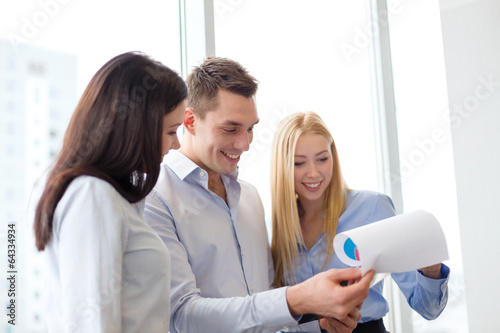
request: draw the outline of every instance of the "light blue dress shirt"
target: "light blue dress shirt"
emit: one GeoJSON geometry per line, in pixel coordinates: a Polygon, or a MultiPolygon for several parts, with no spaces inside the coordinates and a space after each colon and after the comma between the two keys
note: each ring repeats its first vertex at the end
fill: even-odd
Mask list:
{"type": "MultiPolygon", "coordinates": [[[[237,180],[237,172],[222,176],[227,195],[228,204],[208,188],[208,174],[179,151],[170,151],[161,167],[160,177],[154,189],[147,198],[144,219],[159,235],[169,249],[172,265],[171,300],[171,316],[170,329],[171,333],[184,332],[273,332],[298,323],[290,314],[286,299],[286,288],[269,290],[273,277],[273,268],[265,224],[263,207],[257,190],[248,183],[237,180]]],[[[320,331],[317,322],[312,324],[314,331],[320,331]]]]}
{"type": "Polygon", "coordinates": [[[115,190],[110,184],[98,178],[87,176],[80,176],[71,182],[58,204],[54,214],[52,239],[45,248],[47,267],[45,274],[47,285],[48,304],[46,317],[49,332],[94,332],[98,333],[145,332],[163,333],[168,331],[169,319],[165,314],[170,307],[169,294],[170,259],[166,247],[155,233],[143,220],[141,204],[132,205],[115,190]]]}
{"type": "MultiPolygon", "coordinates": [[[[392,277],[402,291],[411,307],[426,319],[435,319],[444,309],[447,303],[448,293],[449,268],[443,264],[441,269],[442,279],[435,279],[427,278],[417,271],[412,271],[404,273],[392,273],[392,277]]],[[[387,218],[395,215],[393,203],[389,197],[379,193],[367,191],[347,191],[347,199],[346,210],[340,217],[336,233],[339,233],[387,218]]],[[[343,264],[335,254],[329,263],[324,268],[324,261],[326,254],[326,245],[321,234],[309,252],[303,244],[299,245],[300,257],[295,264],[297,282],[301,282],[322,271],[332,268],[345,268],[348,266],[343,264]]],[[[363,304],[361,312],[362,316],[361,323],[382,318],[388,313],[389,309],[387,302],[383,296],[383,281],[370,288],[369,295],[363,304]]],[[[288,276],[288,283],[292,282],[288,276]]]]}

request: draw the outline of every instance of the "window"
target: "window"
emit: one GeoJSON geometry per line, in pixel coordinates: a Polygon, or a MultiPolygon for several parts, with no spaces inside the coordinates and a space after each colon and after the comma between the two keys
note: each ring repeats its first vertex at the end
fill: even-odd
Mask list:
{"type": "Polygon", "coordinates": [[[257,105],[260,121],[255,130],[254,140],[248,153],[243,154],[240,166],[240,177],[257,186],[265,207],[266,215],[270,216],[271,205],[270,192],[270,145],[278,122],[286,115],[298,111],[315,111],[325,120],[335,139],[344,175],[351,188],[377,190],[376,163],[370,94],[370,82],[368,53],[360,54],[354,59],[349,59],[343,51],[343,44],[352,42],[357,30],[365,21],[364,3],[357,1],[330,1],[326,0],[309,2],[271,1],[258,0],[242,2],[214,2],[216,55],[238,60],[260,82],[257,98],[257,105]]]}
{"type": "Polygon", "coordinates": [[[427,321],[412,311],[414,332],[442,332],[446,333],[467,332],[467,318],[464,288],[464,278],[459,231],[457,201],[450,124],[447,117],[449,113],[447,88],[442,41],[439,2],[429,0],[421,1],[401,1],[398,12],[389,17],[389,23],[396,108],[397,112],[401,173],[401,184],[405,211],[424,209],[435,215],[441,225],[446,236],[450,259],[446,264],[451,268],[448,306],[436,321],[427,321]],[[425,16],[425,24],[421,19],[425,16]]]}
{"type": "Polygon", "coordinates": [[[15,136],[16,134],[16,125],[13,123],[7,123],[6,126],[6,134],[9,136],[15,136]]]}
{"type": "Polygon", "coordinates": [[[59,89],[58,91],[57,87],[51,87],[49,91],[49,94],[51,98],[57,100],[59,97],[59,89]]]}
{"type": "Polygon", "coordinates": [[[16,66],[16,62],[14,57],[9,57],[7,60],[7,64],[6,68],[9,70],[14,71],[16,66]]]}
{"type": "Polygon", "coordinates": [[[5,85],[7,93],[14,93],[16,91],[16,87],[17,85],[15,80],[11,79],[10,79],[5,82],[5,85]]]}
{"type": "Polygon", "coordinates": [[[11,114],[15,113],[16,107],[15,108],[15,103],[12,101],[8,101],[7,104],[6,109],[7,113],[11,114]]]}
{"type": "Polygon", "coordinates": [[[30,62],[28,65],[28,73],[32,75],[38,75],[43,76],[45,73],[45,66],[43,63],[37,62],[30,62]]]}
{"type": "Polygon", "coordinates": [[[15,155],[15,150],[14,145],[10,144],[7,144],[5,149],[6,155],[7,156],[11,157],[15,155]]]}
{"type": "MultiPolygon", "coordinates": [[[[49,147],[60,146],[69,119],[79,98],[93,75],[103,64],[116,55],[129,51],[142,51],[180,73],[179,38],[179,13],[177,1],[155,0],[135,1],[91,1],[51,1],[50,6],[44,1],[24,1],[0,4],[0,26],[6,38],[0,40],[1,58],[5,65],[0,66],[0,86],[3,98],[9,101],[6,108],[0,108],[0,117],[4,119],[6,113],[18,119],[16,131],[21,137],[7,144],[15,144],[16,151],[27,152],[15,154],[8,165],[0,164],[0,174],[8,174],[9,165],[15,165],[25,166],[24,179],[20,183],[29,185],[16,187],[16,197],[24,203],[13,202],[6,190],[2,191],[2,197],[7,194],[7,198],[3,201],[2,214],[11,221],[18,221],[19,228],[29,228],[28,223],[22,224],[26,219],[26,201],[29,197],[34,183],[56,155],[49,147]],[[7,70],[17,81],[7,80],[3,74],[7,70]],[[7,208],[5,215],[3,207],[7,208]]],[[[17,332],[44,331],[44,310],[29,299],[35,295],[44,298],[44,290],[36,290],[35,294],[26,293],[18,297],[19,313],[36,313],[15,326],[17,332]]],[[[31,230],[26,229],[18,233],[27,236],[19,239],[18,248],[27,255],[19,258],[19,267],[33,267],[42,260],[38,252],[34,249],[31,230]]],[[[40,279],[38,275],[25,275],[18,280],[18,290],[26,290],[30,280],[40,279]]],[[[6,294],[4,286],[0,285],[0,294],[6,294]]]]}

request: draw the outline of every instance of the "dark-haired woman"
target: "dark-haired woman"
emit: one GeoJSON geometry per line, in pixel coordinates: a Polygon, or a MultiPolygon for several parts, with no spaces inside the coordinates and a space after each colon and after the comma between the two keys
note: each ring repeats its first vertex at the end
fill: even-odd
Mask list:
{"type": "Polygon", "coordinates": [[[139,53],[126,53],[109,60],[93,77],[77,105],[65,135],[62,149],[51,171],[36,209],[34,226],[37,248],[41,251],[45,250],[48,265],[46,275],[48,292],[47,323],[50,332],[168,332],[169,324],[170,261],[168,250],[160,239],[142,219],[143,200],[157,181],[163,156],[172,148],[179,148],[176,131],[183,119],[187,90],[183,81],[173,70],[139,53]]]}

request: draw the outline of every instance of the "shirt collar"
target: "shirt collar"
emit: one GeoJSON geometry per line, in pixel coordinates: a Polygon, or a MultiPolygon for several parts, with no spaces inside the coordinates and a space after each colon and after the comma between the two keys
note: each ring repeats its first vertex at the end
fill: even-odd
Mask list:
{"type": "MultiPolygon", "coordinates": [[[[177,150],[170,150],[168,154],[164,157],[163,163],[167,164],[170,169],[183,181],[187,176],[196,171],[198,172],[202,171],[207,172],[200,167],[181,152],[177,150]]],[[[238,167],[235,171],[229,174],[223,174],[222,176],[223,178],[227,177],[233,180],[237,180],[238,174],[238,167]]]]}
{"type": "Polygon", "coordinates": [[[163,162],[183,181],[188,175],[197,170],[201,170],[201,168],[195,163],[186,156],[177,150],[170,150],[168,154],[164,158],[163,162]]]}

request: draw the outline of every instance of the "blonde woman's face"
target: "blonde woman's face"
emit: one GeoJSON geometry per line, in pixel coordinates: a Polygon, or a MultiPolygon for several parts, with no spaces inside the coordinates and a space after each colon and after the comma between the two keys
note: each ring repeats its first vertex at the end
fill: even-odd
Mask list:
{"type": "Polygon", "coordinates": [[[309,201],[323,200],[328,186],[332,177],[333,159],[330,144],[326,138],[322,135],[313,133],[305,133],[300,136],[297,142],[294,159],[294,175],[295,191],[302,203],[309,201]]]}

